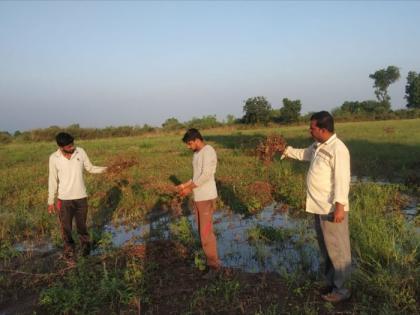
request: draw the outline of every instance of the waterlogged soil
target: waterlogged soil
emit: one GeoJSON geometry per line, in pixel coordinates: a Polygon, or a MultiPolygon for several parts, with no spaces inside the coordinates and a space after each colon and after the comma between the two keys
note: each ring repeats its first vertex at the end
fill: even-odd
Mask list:
{"type": "MultiPolygon", "coordinates": [[[[281,205],[273,204],[257,215],[246,217],[246,216],[225,211],[219,211],[214,214],[214,228],[217,239],[219,257],[224,267],[237,268],[247,272],[294,272],[304,264],[312,272],[316,272],[319,267],[318,253],[316,245],[314,232],[310,222],[290,217],[288,213],[284,211],[281,205]],[[257,228],[272,228],[284,231],[284,238],[280,240],[252,239],[251,230],[257,228]]],[[[155,221],[142,225],[135,229],[128,229],[124,226],[116,227],[111,225],[105,226],[105,231],[112,235],[112,242],[114,246],[119,247],[127,243],[144,243],[147,239],[158,240],[171,240],[170,226],[171,216],[163,216],[155,221]]],[[[196,235],[198,234],[194,215],[189,215],[188,219],[196,235]]]]}
{"type": "MultiPolygon", "coordinates": [[[[140,305],[123,306],[119,314],[253,314],[258,313],[285,314],[300,314],[304,311],[319,314],[358,314],[354,299],[335,306],[324,302],[320,298],[320,290],[322,283],[308,278],[315,275],[319,268],[318,253],[311,221],[306,217],[302,219],[291,217],[281,204],[273,204],[256,215],[248,217],[225,211],[217,211],[214,216],[214,227],[218,242],[218,251],[223,267],[217,278],[206,280],[194,261],[194,249],[186,247],[172,238],[170,224],[177,221],[170,215],[159,216],[133,230],[123,226],[106,225],[103,232],[109,232],[111,245],[121,252],[122,257],[136,256],[154,268],[151,274],[147,302],[140,301],[140,305]],[[273,228],[282,232],[280,238],[268,239],[263,237],[256,240],[251,232],[273,228]],[[297,280],[293,274],[300,275],[297,280]]],[[[49,243],[36,244],[22,243],[16,247],[22,254],[5,265],[0,264],[0,315],[45,313],[44,309],[38,305],[40,291],[72,269],[60,257],[60,252],[49,243]]],[[[418,200],[412,197],[403,211],[409,222],[418,215],[418,200]]],[[[88,259],[95,263],[102,260],[103,251],[97,248],[88,259]]],[[[195,216],[189,215],[188,220],[196,234],[195,216]]],[[[110,313],[106,306],[99,313],[110,313]]]]}

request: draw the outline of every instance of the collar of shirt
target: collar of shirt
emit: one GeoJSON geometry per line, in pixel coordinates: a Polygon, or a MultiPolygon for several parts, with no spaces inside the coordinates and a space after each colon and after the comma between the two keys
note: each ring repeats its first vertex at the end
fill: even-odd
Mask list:
{"type": "MultiPolygon", "coordinates": [[[[59,149],[57,149],[56,153],[56,157],[58,158],[62,157],[65,158],[65,157],[61,150],[59,149]]],[[[71,156],[69,160],[72,160],[79,152],[77,147],[76,146],[75,150],[71,156]]]]}
{"type": "Polygon", "coordinates": [[[328,140],[323,143],[317,142],[316,142],[315,146],[317,151],[321,146],[325,146],[333,142],[337,137],[335,133],[328,139],[328,140]]]}

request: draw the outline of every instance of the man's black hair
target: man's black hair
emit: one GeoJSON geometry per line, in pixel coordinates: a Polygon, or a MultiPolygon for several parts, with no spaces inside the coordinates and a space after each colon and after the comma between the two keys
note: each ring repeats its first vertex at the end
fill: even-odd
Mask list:
{"type": "Polygon", "coordinates": [[[319,128],[325,129],[332,133],[334,132],[334,120],[332,116],[329,112],[325,111],[321,111],[316,113],[315,113],[311,116],[310,120],[315,120],[316,122],[316,126],[319,128]]]}
{"type": "Polygon", "coordinates": [[[182,139],[183,142],[188,143],[189,141],[193,141],[197,139],[203,141],[203,137],[202,136],[198,130],[194,128],[191,128],[187,130],[187,131],[184,135],[182,139]]]}
{"type": "Polygon", "coordinates": [[[57,145],[61,147],[69,145],[74,143],[74,139],[70,134],[63,132],[61,132],[56,135],[56,139],[57,145]]]}

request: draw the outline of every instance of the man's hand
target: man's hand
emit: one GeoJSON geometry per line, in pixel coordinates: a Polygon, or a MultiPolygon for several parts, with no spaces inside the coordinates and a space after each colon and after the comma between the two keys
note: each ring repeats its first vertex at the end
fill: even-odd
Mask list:
{"type": "Polygon", "coordinates": [[[184,197],[190,194],[191,193],[193,188],[191,187],[193,186],[188,186],[186,187],[185,187],[179,191],[179,195],[182,197],[184,197]]]}
{"type": "Polygon", "coordinates": [[[278,152],[282,155],[286,149],[287,146],[286,143],[278,143],[280,144],[276,144],[275,147],[278,152]]]}
{"type": "Polygon", "coordinates": [[[50,204],[52,205],[48,205],[48,213],[51,214],[56,213],[56,209],[54,204],[50,204]]]}
{"type": "Polygon", "coordinates": [[[179,185],[175,186],[176,190],[180,193],[182,191],[187,188],[191,188],[191,189],[195,188],[192,186],[194,186],[192,180],[190,180],[186,182],[179,185]]]}
{"type": "Polygon", "coordinates": [[[335,206],[334,217],[334,222],[337,223],[341,223],[344,219],[345,213],[344,209],[344,205],[340,204],[341,203],[336,202],[335,206]]]}

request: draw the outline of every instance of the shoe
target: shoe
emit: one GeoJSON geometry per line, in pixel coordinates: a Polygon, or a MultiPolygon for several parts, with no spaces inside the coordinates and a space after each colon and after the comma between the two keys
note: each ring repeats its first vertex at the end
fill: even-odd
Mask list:
{"type": "Polygon", "coordinates": [[[321,298],[326,301],[329,302],[334,303],[338,303],[349,299],[351,295],[350,290],[347,294],[343,294],[338,292],[333,291],[333,292],[327,294],[321,295],[321,298]]]}

